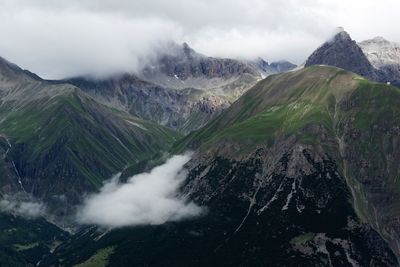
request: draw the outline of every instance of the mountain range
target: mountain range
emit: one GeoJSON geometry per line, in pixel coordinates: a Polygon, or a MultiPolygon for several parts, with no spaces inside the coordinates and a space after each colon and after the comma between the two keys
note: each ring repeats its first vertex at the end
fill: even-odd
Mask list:
{"type": "Polygon", "coordinates": [[[399,79],[400,53],[399,45],[377,38],[357,43],[342,29],[310,55],[303,68],[285,61],[269,63],[262,59],[246,60],[214,58],[199,54],[186,44],[171,44],[168,49],[147,62],[140,71],[117,74],[101,78],[85,76],[68,78],[60,81],[48,81],[1,58],[0,63],[0,194],[0,222],[2,234],[0,240],[0,265],[5,266],[399,266],[400,252],[400,192],[399,181],[400,89],[396,87],[399,79]],[[163,223],[105,229],[100,225],[79,225],[72,217],[77,207],[91,194],[101,191],[105,181],[119,172],[119,185],[125,184],[132,175],[151,172],[154,167],[163,163],[168,155],[180,154],[192,150],[191,158],[185,165],[186,178],[179,187],[178,197],[203,208],[205,212],[197,217],[163,223]],[[29,211],[38,208],[37,214],[26,217],[17,212],[27,205],[29,211]]]}
{"type": "Polygon", "coordinates": [[[162,53],[158,53],[155,59],[147,61],[142,70],[131,73],[124,73],[103,79],[93,79],[89,77],[78,77],[65,80],[66,82],[77,86],[101,103],[111,107],[171,128],[185,134],[202,126],[217,116],[247,90],[263,77],[273,74],[290,70],[297,66],[286,61],[269,63],[261,59],[246,61],[208,57],[196,52],[185,43],[181,45],[173,43],[162,53]]]}

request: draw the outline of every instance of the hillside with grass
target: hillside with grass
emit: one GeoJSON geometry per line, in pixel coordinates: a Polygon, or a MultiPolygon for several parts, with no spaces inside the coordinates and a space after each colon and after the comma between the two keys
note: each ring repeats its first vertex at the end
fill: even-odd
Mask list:
{"type": "MultiPolygon", "coordinates": [[[[173,152],[178,153],[189,149],[194,151],[192,158],[186,165],[188,175],[180,194],[206,209],[206,215],[187,221],[159,225],[128,227],[104,233],[95,227],[86,233],[72,237],[72,241],[59,247],[47,263],[65,262],[70,265],[86,262],[108,248],[114,248],[107,261],[110,266],[132,265],[165,266],[205,266],[210,265],[233,266],[353,266],[397,266],[399,230],[398,205],[400,198],[397,180],[400,171],[397,163],[400,159],[399,149],[400,93],[397,88],[369,81],[355,74],[334,67],[314,66],[297,71],[271,76],[258,83],[218,117],[201,129],[190,134],[174,145],[173,152]]],[[[149,164],[143,163],[130,169],[130,173],[149,168],[149,164]]]]}
{"type": "Polygon", "coordinates": [[[104,180],[121,171],[128,166],[169,148],[180,136],[169,129],[112,109],[100,104],[74,86],[67,84],[54,84],[33,78],[13,64],[3,61],[0,70],[0,151],[2,155],[0,162],[0,172],[1,190],[3,194],[12,194],[16,192],[25,192],[49,204],[54,211],[61,214],[67,213],[70,206],[80,203],[84,193],[97,191],[104,180]]]}

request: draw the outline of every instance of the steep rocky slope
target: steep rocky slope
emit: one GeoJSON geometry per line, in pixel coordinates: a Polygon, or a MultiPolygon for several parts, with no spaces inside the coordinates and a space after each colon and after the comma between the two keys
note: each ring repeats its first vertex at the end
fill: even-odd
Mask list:
{"type": "Polygon", "coordinates": [[[230,59],[208,57],[198,53],[191,48],[185,43],[181,45],[173,43],[165,51],[159,54],[153,62],[145,64],[151,66],[146,66],[138,75],[145,80],[167,87],[180,89],[189,88],[194,88],[204,90],[223,86],[233,82],[243,75],[249,75],[256,79],[260,78],[260,73],[253,65],[245,61],[230,59]]]}
{"type": "Polygon", "coordinates": [[[185,133],[199,128],[217,116],[241,95],[263,77],[275,73],[287,71],[296,66],[286,61],[269,63],[262,60],[252,61],[243,61],[231,59],[215,58],[205,56],[196,52],[186,44],[180,45],[172,44],[169,48],[150,62],[146,62],[143,69],[134,74],[128,73],[117,75],[103,79],[98,79],[86,77],[77,77],[64,81],[78,86],[97,100],[104,104],[142,118],[151,120],[185,133]]]}
{"type": "MultiPolygon", "coordinates": [[[[201,127],[211,119],[215,117],[233,101],[233,97],[229,97],[197,89],[176,89],[166,88],[140,79],[136,76],[131,74],[126,74],[106,79],[74,78],[67,81],[77,86],[103,104],[144,119],[153,121],[159,124],[167,126],[185,133],[201,127]]],[[[250,79],[249,83],[253,83],[253,79],[250,79]]]]}
{"type": "Polygon", "coordinates": [[[374,81],[386,83],[389,82],[396,86],[400,86],[400,45],[390,42],[380,37],[378,37],[358,43],[351,39],[350,35],[342,29],[330,40],[326,42],[317,49],[312,54],[306,61],[305,66],[318,65],[329,65],[339,67],[356,73],[374,81]]]}
{"type": "Polygon", "coordinates": [[[263,59],[262,58],[258,58],[258,59],[248,62],[251,64],[255,66],[260,73],[263,78],[264,78],[270,75],[285,72],[292,70],[298,66],[290,62],[283,60],[275,62],[269,63],[263,59]]]}
{"type": "Polygon", "coordinates": [[[379,78],[374,68],[362,50],[355,41],[351,39],[350,35],[344,31],[339,31],[332,39],[327,41],[310,55],[305,64],[305,66],[318,65],[330,65],[349,70],[372,80],[378,80],[379,78]]]}
{"type": "Polygon", "coordinates": [[[78,203],[86,192],[93,192],[101,186],[103,180],[120,171],[127,166],[168,148],[178,137],[173,131],[135,117],[112,110],[100,104],[76,87],[68,84],[54,84],[34,78],[13,64],[0,59],[0,171],[0,192],[4,194],[13,194],[18,191],[30,194],[43,201],[61,215],[72,205],[78,203]]]}
{"type": "Polygon", "coordinates": [[[357,75],[332,67],[316,66],[289,73],[271,76],[257,84],[217,118],[198,131],[194,132],[177,144],[175,153],[190,149],[197,151],[187,165],[188,177],[182,188],[182,195],[207,208],[207,215],[186,222],[170,223],[160,226],[147,226],[119,229],[104,234],[94,228],[90,228],[76,236],[70,242],[60,246],[46,263],[61,261],[68,266],[85,261],[108,249],[107,259],[110,266],[132,265],[163,266],[204,266],[208,265],[239,266],[399,266],[395,254],[399,255],[399,190],[397,179],[399,172],[398,138],[400,93],[397,88],[371,82],[357,75]]]}
{"type": "Polygon", "coordinates": [[[381,37],[375,37],[375,38],[368,40],[360,42],[359,45],[373,66],[377,69],[381,71],[383,76],[389,81],[397,86],[400,86],[400,44],[389,41],[381,37]]]}
{"type": "Polygon", "coordinates": [[[245,151],[263,144],[269,146],[277,143],[279,139],[289,140],[293,138],[303,144],[321,144],[321,149],[337,162],[339,170],[346,179],[353,193],[355,209],[363,220],[367,221],[389,241],[395,251],[399,254],[398,242],[399,238],[398,212],[399,194],[396,177],[400,174],[396,163],[397,153],[397,135],[396,130],[400,123],[398,105],[400,94],[397,88],[380,84],[376,84],[341,70],[329,67],[312,67],[301,71],[272,77],[261,82],[238,101],[225,113],[208,126],[186,138],[181,144],[201,145],[205,148],[221,145],[217,152],[225,151],[234,155],[240,155],[245,151]]]}

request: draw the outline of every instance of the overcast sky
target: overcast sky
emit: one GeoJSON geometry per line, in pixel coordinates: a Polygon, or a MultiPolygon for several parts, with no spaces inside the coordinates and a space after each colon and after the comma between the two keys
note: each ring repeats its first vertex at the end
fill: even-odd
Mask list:
{"type": "Polygon", "coordinates": [[[400,31],[399,0],[220,0],[70,0],[66,1],[46,0],[0,0],[0,55],[46,78],[59,78],[86,73],[102,73],[111,71],[132,70],[138,67],[138,59],[147,57],[170,40],[181,42],[185,41],[197,51],[210,56],[242,58],[252,58],[260,56],[270,61],[282,59],[286,59],[298,64],[303,62],[310,53],[322,42],[331,36],[337,26],[342,26],[358,41],[376,36],[383,36],[390,40],[400,42],[400,31]]]}

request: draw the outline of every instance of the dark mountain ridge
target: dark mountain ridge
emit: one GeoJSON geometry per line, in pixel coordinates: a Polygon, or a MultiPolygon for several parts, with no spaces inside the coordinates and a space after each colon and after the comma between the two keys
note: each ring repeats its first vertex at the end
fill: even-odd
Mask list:
{"type": "Polygon", "coordinates": [[[49,205],[50,209],[61,215],[66,213],[74,205],[80,203],[85,193],[97,191],[104,181],[127,166],[168,148],[179,135],[168,129],[132,116],[115,111],[99,103],[76,87],[69,84],[56,84],[33,77],[15,65],[0,59],[0,152],[2,156],[0,160],[0,193],[5,194],[13,194],[20,192],[30,194],[49,205]]]}
{"type": "MultiPolygon", "coordinates": [[[[385,83],[390,83],[396,86],[399,85],[400,75],[400,61],[396,63],[376,65],[372,63],[366,55],[370,56],[367,50],[369,41],[365,41],[358,44],[356,41],[352,40],[349,34],[345,30],[340,30],[334,37],[323,44],[310,55],[305,64],[305,66],[318,65],[331,65],[351,71],[369,79],[373,81],[385,83]]],[[[372,58],[377,57],[382,59],[379,61],[384,61],[385,54],[374,51],[371,56],[372,58]]],[[[383,48],[382,41],[380,41],[383,48]]]]}
{"type": "Polygon", "coordinates": [[[395,178],[400,170],[397,164],[397,132],[391,129],[400,125],[398,105],[400,94],[397,88],[371,82],[359,76],[341,69],[325,66],[314,66],[297,71],[271,76],[257,84],[218,117],[199,130],[190,134],[175,145],[175,153],[189,149],[197,151],[187,165],[188,177],[181,190],[183,196],[208,209],[206,216],[187,221],[156,226],[131,227],[113,230],[105,234],[93,228],[75,237],[67,244],[60,246],[46,264],[62,262],[68,265],[84,262],[106,249],[111,251],[107,258],[110,266],[132,265],[165,266],[205,266],[209,265],[240,266],[398,266],[398,218],[399,193],[395,178]],[[390,156],[382,158],[381,154],[390,156]]]}
{"type": "Polygon", "coordinates": [[[111,107],[174,129],[185,134],[202,126],[217,116],[247,90],[263,77],[275,73],[287,71],[296,66],[286,61],[269,63],[262,60],[252,61],[208,57],[196,52],[185,43],[181,45],[172,43],[166,51],[159,54],[149,63],[147,62],[142,70],[135,73],[126,73],[112,76],[108,78],[100,79],[85,77],[76,77],[63,81],[76,85],[98,101],[111,107]]]}

